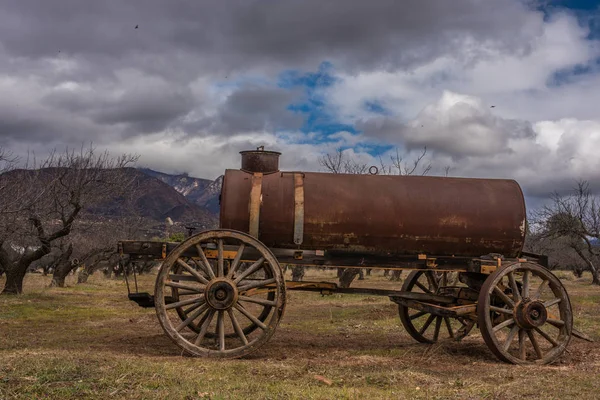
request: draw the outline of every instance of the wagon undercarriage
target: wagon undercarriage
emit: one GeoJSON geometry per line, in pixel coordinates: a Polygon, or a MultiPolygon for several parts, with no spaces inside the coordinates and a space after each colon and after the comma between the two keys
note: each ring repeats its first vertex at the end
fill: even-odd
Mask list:
{"type": "Polygon", "coordinates": [[[499,359],[513,363],[550,363],[561,355],[574,333],[569,299],[560,281],[538,262],[546,262],[527,254],[515,259],[504,259],[497,254],[479,258],[439,257],[422,254],[414,256],[396,256],[376,254],[355,254],[309,250],[269,249],[252,236],[241,232],[221,229],[199,233],[180,244],[157,242],[124,241],[119,243],[119,251],[131,261],[147,259],[163,259],[153,294],[130,291],[130,299],[145,307],[154,307],[164,331],[178,345],[192,355],[224,358],[241,357],[255,350],[267,342],[274,332],[284,312],[287,290],[314,291],[322,294],[343,293],[388,296],[398,307],[400,320],[409,334],[419,342],[432,343],[446,339],[460,340],[478,326],[487,345],[499,359]],[[327,268],[359,268],[411,270],[399,291],[373,288],[343,288],[332,282],[285,282],[280,264],[300,265],[327,268]]]}

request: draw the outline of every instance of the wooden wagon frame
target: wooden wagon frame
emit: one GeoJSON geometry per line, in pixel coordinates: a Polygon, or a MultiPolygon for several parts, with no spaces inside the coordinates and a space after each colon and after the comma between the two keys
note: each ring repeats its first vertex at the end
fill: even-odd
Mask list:
{"type": "Polygon", "coordinates": [[[560,281],[547,268],[547,257],[523,252],[516,258],[504,258],[499,253],[476,258],[418,254],[413,256],[348,253],[337,251],[269,248],[248,233],[224,229],[217,229],[194,234],[181,243],[169,243],[154,241],[120,241],[117,247],[127,276],[132,261],[161,260],[162,264],[157,275],[154,293],[139,292],[134,269],[132,283],[128,282],[129,298],[144,307],[154,307],[165,333],[186,352],[196,356],[226,358],[242,357],[264,345],[274,333],[284,313],[287,290],[314,291],[322,294],[343,293],[387,296],[398,305],[400,319],[407,332],[420,343],[434,343],[445,338],[460,340],[470,333],[473,327],[478,326],[488,347],[500,360],[517,364],[545,364],[555,361],[565,350],[573,335],[585,336],[574,330],[571,306],[567,292],[560,281]],[[398,291],[374,288],[343,288],[332,282],[304,282],[285,281],[281,264],[339,269],[412,270],[398,291]]]}

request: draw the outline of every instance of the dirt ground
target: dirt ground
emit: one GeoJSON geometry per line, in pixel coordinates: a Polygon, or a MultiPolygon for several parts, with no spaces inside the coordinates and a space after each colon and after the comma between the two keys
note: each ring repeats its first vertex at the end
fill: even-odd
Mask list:
{"type": "MultiPolygon", "coordinates": [[[[389,399],[394,398],[452,399],[571,398],[596,399],[600,390],[600,344],[573,339],[566,354],[551,366],[515,366],[499,362],[488,349],[477,330],[461,342],[447,341],[431,345],[418,344],[401,328],[396,305],[384,297],[338,294],[323,296],[316,293],[289,292],[285,315],[273,338],[262,348],[245,359],[221,361],[188,357],[162,332],[153,309],[143,309],[128,300],[123,280],[106,280],[99,275],[91,278],[88,284],[76,285],[71,276],[65,289],[47,288],[51,278],[31,273],[26,279],[24,296],[0,297],[0,399],[25,398],[74,398],[265,399],[389,399]]],[[[596,340],[600,340],[600,288],[591,286],[589,276],[576,280],[568,273],[560,273],[573,303],[575,326],[596,340]]],[[[354,282],[356,286],[398,289],[402,283],[390,282],[377,271],[363,281],[354,282]]],[[[305,280],[333,279],[334,272],[308,271],[305,280]]],[[[142,276],[140,284],[152,292],[153,276],[142,276]]]]}

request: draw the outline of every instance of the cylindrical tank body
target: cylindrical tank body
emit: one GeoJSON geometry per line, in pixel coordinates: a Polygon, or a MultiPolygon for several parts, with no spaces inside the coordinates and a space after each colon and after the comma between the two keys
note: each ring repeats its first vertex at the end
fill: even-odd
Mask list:
{"type": "MultiPolygon", "coordinates": [[[[278,172],[264,175],[260,181],[260,206],[258,220],[258,238],[269,247],[314,250],[338,250],[386,254],[418,254],[477,257],[491,253],[500,253],[507,257],[516,257],[522,249],[525,237],[526,215],[524,199],[518,183],[513,180],[407,176],[360,175],[302,172],[300,183],[303,189],[303,202],[302,241],[300,245],[294,243],[294,227],[298,224],[297,199],[298,173],[278,172]]],[[[249,232],[251,190],[254,183],[253,174],[238,170],[227,170],[224,177],[221,198],[220,225],[224,228],[249,232]]]]}

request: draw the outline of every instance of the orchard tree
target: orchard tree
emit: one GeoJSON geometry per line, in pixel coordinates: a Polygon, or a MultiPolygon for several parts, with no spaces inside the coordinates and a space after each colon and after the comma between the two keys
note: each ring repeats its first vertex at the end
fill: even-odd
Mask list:
{"type": "Polygon", "coordinates": [[[600,286],[600,247],[596,244],[600,239],[600,198],[592,193],[588,181],[579,181],[570,193],[566,195],[553,194],[551,203],[543,208],[536,217],[541,226],[544,237],[561,242],[574,251],[592,274],[592,284],[600,286]]]}
{"type": "Polygon", "coordinates": [[[127,186],[124,168],[136,162],[137,156],[127,154],[114,158],[106,152],[97,154],[94,147],[77,151],[67,149],[61,154],[54,152],[40,164],[33,161],[21,169],[13,169],[0,175],[0,196],[8,201],[0,213],[0,263],[5,271],[6,281],[2,294],[20,294],[23,290],[23,281],[30,264],[50,252],[54,243],[70,234],[76,222],[86,208],[98,203],[109,197],[113,196],[127,186]],[[6,247],[17,249],[16,256],[10,254],[6,247]]]}

